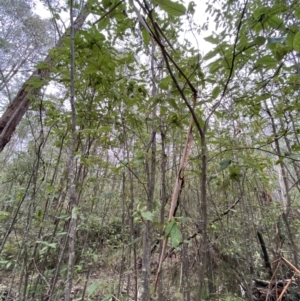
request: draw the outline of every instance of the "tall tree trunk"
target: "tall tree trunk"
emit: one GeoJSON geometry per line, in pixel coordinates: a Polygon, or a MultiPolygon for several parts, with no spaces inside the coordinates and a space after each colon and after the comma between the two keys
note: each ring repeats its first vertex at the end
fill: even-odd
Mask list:
{"type": "MultiPolygon", "coordinates": [[[[43,86],[48,82],[48,78],[51,72],[51,65],[54,63],[55,59],[51,53],[49,53],[43,62],[43,66],[46,65],[46,68],[37,68],[22,86],[16,96],[7,108],[5,112],[0,119],[0,153],[6,145],[10,140],[17,126],[25,114],[29,107],[31,98],[38,93],[39,89],[43,86]]],[[[83,8],[75,21],[73,26],[74,34],[82,27],[86,19],[89,14],[87,3],[83,8]]],[[[54,49],[56,49],[62,46],[63,42],[69,35],[69,30],[67,30],[63,36],[59,39],[54,49]]]]}
{"type": "MultiPolygon", "coordinates": [[[[298,266],[298,249],[296,244],[295,243],[288,219],[289,214],[291,211],[292,200],[289,191],[289,185],[285,167],[283,161],[280,161],[280,173],[281,173],[284,186],[284,197],[286,197],[286,201],[283,200],[285,204],[284,205],[284,209],[282,214],[282,218],[286,227],[287,232],[288,236],[292,249],[294,260],[295,265],[298,266]]],[[[265,107],[268,115],[270,117],[273,134],[275,139],[274,141],[276,152],[278,156],[279,159],[282,158],[281,150],[280,148],[278,135],[276,127],[276,124],[272,114],[266,102],[264,102],[265,107]]]]}
{"type": "Polygon", "coordinates": [[[75,94],[75,53],[74,38],[75,34],[73,16],[73,0],[70,0],[70,30],[71,28],[70,37],[70,102],[72,118],[72,124],[71,141],[69,159],[68,175],[70,188],[69,189],[69,200],[70,220],[68,232],[69,250],[68,268],[67,275],[65,290],[65,301],[69,301],[71,297],[73,274],[75,259],[75,240],[76,236],[77,214],[77,208],[78,202],[76,194],[76,183],[75,170],[76,166],[75,151],[77,137],[76,122],[75,94]]]}
{"type": "Polygon", "coordinates": [[[202,226],[202,239],[200,257],[201,255],[201,266],[199,270],[199,279],[198,296],[197,300],[202,301],[202,296],[204,281],[206,274],[207,263],[209,248],[208,244],[207,229],[208,222],[207,211],[207,185],[206,187],[207,181],[207,156],[206,139],[205,132],[200,132],[201,146],[201,173],[200,180],[201,194],[200,198],[201,202],[202,226]]]}
{"type": "MultiPolygon", "coordinates": [[[[161,149],[162,147],[161,154],[161,198],[160,219],[160,224],[163,225],[165,220],[165,206],[167,201],[166,184],[167,159],[167,156],[165,148],[166,141],[166,135],[163,123],[161,120],[160,131],[161,129],[161,149]]],[[[163,269],[161,272],[161,276],[158,281],[158,301],[162,301],[165,300],[163,288],[163,269]]],[[[163,241],[160,241],[159,253],[162,253],[163,241]]]]}
{"type": "MultiPolygon", "coordinates": [[[[150,267],[151,259],[151,249],[152,235],[151,231],[152,223],[150,220],[145,220],[145,228],[143,236],[143,247],[142,270],[142,292],[141,301],[149,301],[150,297],[150,279],[151,265],[150,267]]],[[[151,154],[150,167],[149,169],[148,158],[146,162],[148,186],[147,207],[147,211],[152,212],[153,206],[153,201],[155,185],[156,159],[156,108],[154,107],[152,115],[152,132],[150,145],[151,149],[151,154]]],[[[154,40],[152,44],[151,59],[151,68],[152,76],[151,74],[152,86],[152,97],[155,97],[157,93],[156,83],[155,64],[154,60],[155,48],[154,40]]]]}

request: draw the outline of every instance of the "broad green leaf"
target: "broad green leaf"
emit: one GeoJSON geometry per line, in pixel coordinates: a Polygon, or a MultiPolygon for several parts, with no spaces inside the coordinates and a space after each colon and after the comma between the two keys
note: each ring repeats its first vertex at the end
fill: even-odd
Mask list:
{"type": "Polygon", "coordinates": [[[266,43],[264,42],[266,41],[265,37],[261,36],[257,36],[254,40],[254,43],[259,46],[261,46],[266,43]]]}
{"type": "Polygon", "coordinates": [[[27,84],[26,90],[31,90],[33,88],[40,88],[45,85],[46,81],[41,79],[38,77],[34,77],[28,81],[27,84]]]}
{"type": "Polygon", "coordinates": [[[177,104],[176,103],[175,99],[173,98],[168,98],[166,99],[169,104],[176,110],[179,110],[179,108],[177,104]]]}
{"type": "Polygon", "coordinates": [[[135,105],[138,101],[138,98],[133,96],[135,95],[133,94],[132,93],[132,97],[128,97],[125,99],[126,105],[131,106],[135,105]]]}
{"type": "Polygon", "coordinates": [[[102,30],[107,27],[110,23],[110,19],[108,17],[104,17],[106,18],[102,18],[98,23],[97,26],[99,30],[102,30]]]}
{"type": "Polygon", "coordinates": [[[217,98],[221,90],[221,88],[219,85],[215,87],[212,92],[212,96],[214,99],[217,98]]]}
{"type": "Polygon", "coordinates": [[[109,0],[102,0],[102,4],[104,8],[108,8],[111,4],[112,6],[112,2],[109,0]]]}
{"type": "Polygon", "coordinates": [[[170,16],[181,16],[185,14],[186,10],[186,8],[181,4],[180,3],[169,0],[153,0],[154,4],[158,4],[162,10],[166,11],[170,16]]]}
{"type": "Polygon", "coordinates": [[[205,37],[204,40],[210,43],[214,44],[218,44],[219,43],[219,39],[216,38],[211,35],[212,36],[205,37]]]}
{"type": "Polygon", "coordinates": [[[300,19],[300,8],[297,8],[294,13],[294,16],[298,19],[300,19]]]}
{"type": "Polygon", "coordinates": [[[176,223],[174,219],[171,219],[168,223],[166,227],[164,232],[164,236],[167,237],[169,236],[173,227],[176,223]]]}
{"type": "Polygon", "coordinates": [[[300,51],[300,31],[298,31],[295,36],[293,42],[293,46],[294,50],[298,51],[299,53],[300,51]]]}
{"type": "Polygon", "coordinates": [[[143,27],[142,31],[142,35],[144,42],[146,46],[149,45],[150,40],[150,36],[149,32],[145,29],[143,27]]]}
{"type": "Polygon", "coordinates": [[[175,222],[172,228],[170,233],[171,243],[172,247],[176,248],[179,245],[182,240],[182,236],[181,232],[177,223],[175,222]]]}
{"type": "Polygon", "coordinates": [[[97,131],[99,133],[107,133],[111,132],[111,127],[109,126],[104,126],[100,127],[97,131]]]}
{"type": "Polygon", "coordinates": [[[170,83],[171,85],[172,80],[171,76],[167,75],[169,76],[164,77],[166,78],[161,79],[158,86],[162,89],[164,90],[168,90],[169,88],[170,83]]]}
{"type": "Polygon", "coordinates": [[[295,33],[291,32],[290,31],[286,38],[285,44],[289,46],[293,47],[294,37],[295,37],[295,33]]]}
{"type": "Polygon", "coordinates": [[[275,29],[279,29],[284,27],[284,21],[282,19],[275,15],[273,15],[268,18],[267,22],[270,26],[271,27],[275,29]]]}
{"type": "Polygon", "coordinates": [[[219,165],[221,166],[219,168],[221,171],[225,169],[231,165],[232,161],[231,159],[223,159],[225,160],[221,161],[219,165]]]}
{"type": "Polygon", "coordinates": [[[260,65],[275,65],[277,62],[277,60],[270,55],[267,55],[257,60],[257,64],[260,65]]]}
{"type": "MultiPolygon", "coordinates": [[[[283,46],[284,47],[280,47],[276,49],[275,54],[275,58],[279,61],[281,61],[287,53],[288,53],[292,50],[290,46],[283,46]]],[[[279,45],[281,46],[283,45],[279,45]]]]}
{"type": "Polygon", "coordinates": [[[39,62],[36,66],[37,69],[49,69],[49,64],[45,62],[39,62]]]}
{"type": "Polygon", "coordinates": [[[145,219],[151,221],[153,221],[153,213],[149,211],[144,211],[146,212],[142,211],[141,212],[141,216],[145,219]]]}
{"type": "Polygon", "coordinates": [[[221,64],[219,63],[223,63],[223,60],[221,59],[219,59],[215,61],[209,65],[210,71],[211,73],[215,73],[216,71],[220,70],[221,64]]]}
{"type": "Polygon", "coordinates": [[[92,283],[89,287],[87,291],[88,295],[89,296],[93,295],[93,294],[97,289],[99,287],[100,283],[99,281],[96,281],[92,283]]]}
{"type": "Polygon", "coordinates": [[[271,15],[276,15],[282,13],[286,11],[286,6],[284,2],[280,2],[279,0],[279,3],[274,5],[270,8],[269,7],[269,12],[267,12],[271,15]]]}
{"type": "Polygon", "coordinates": [[[205,60],[208,60],[214,57],[218,54],[219,54],[219,49],[217,48],[207,53],[204,57],[205,60]]]}

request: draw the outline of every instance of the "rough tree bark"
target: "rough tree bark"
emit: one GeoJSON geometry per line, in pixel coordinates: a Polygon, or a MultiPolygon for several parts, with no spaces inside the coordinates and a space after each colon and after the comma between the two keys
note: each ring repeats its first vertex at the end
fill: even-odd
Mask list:
{"type": "MultiPolygon", "coordinates": [[[[43,62],[43,65],[47,65],[47,68],[41,69],[42,68],[37,68],[22,86],[16,96],[7,108],[5,112],[0,119],[0,153],[6,145],[10,140],[17,126],[21,120],[28,109],[30,104],[30,100],[32,96],[36,95],[40,88],[46,84],[49,76],[51,72],[51,66],[55,60],[49,51],[49,53],[43,62]],[[32,84],[32,81],[36,81],[37,79],[42,82],[38,88],[32,84]]],[[[86,4],[81,11],[77,18],[74,22],[74,35],[82,27],[86,19],[89,14],[89,10],[87,4],[86,4]]],[[[62,46],[63,42],[69,35],[69,29],[64,34],[58,41],[54,48],[56,49],[62,46]]]]}

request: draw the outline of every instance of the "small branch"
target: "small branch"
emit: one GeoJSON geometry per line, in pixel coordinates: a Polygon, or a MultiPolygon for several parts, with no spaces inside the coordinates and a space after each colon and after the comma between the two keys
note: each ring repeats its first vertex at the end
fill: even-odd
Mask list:
{"type": "Polygon", "coordinates": [[[233,55],[232,62],[229,75],[225,84],[224,89],[222,95],[222,99],[225,95],[226,91],[231,79],[233,74],[234,66],[236,55],[236,50],[240,32],[242,24],[242,21],[246,12],[247,4],[248,4],[248,0],[246,0],[243,8],[239,22],[237,29],[237,33],[236,35],[234,44],[233,49],[233,55]]]}
{"type": "Polygon", "coordinates": [[[233,48],[233,52],[232,54],[233,56],[229,74],[223,90],[222,95],[220,99],[213,107],[206,120],[205,121],[204,129],[205,131],[207,127],[210,119],[213,114],[219,106],[225,95],[229,84],[231,80],[233,74],[235,63],[236,56],[239,55],[236,52],[237,45],[242,24],[242,21],[246,12],[247,4],[248,4],[248,0],[246,0],[239,22],[237,29],[237,33],[235,39],[234,45],[233,48]]]}
{"type": "Polygon", "coordinates": [[[96,25],[98,23],[106,17],[113,11],[121,4],[126,0],[121,0],[120,2],[115,5],[107,12],[97,20],[93,23],[92,24],[92,25],[96,25]]]}

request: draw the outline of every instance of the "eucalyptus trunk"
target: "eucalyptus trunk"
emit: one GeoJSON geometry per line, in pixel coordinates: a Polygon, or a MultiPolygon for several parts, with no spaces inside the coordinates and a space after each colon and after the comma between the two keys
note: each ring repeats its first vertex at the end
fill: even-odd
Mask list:
{"type": "MultiPolygon", "coordinates": [[[[41,87],[48,83],[51,72],[51,68],[54,63],[56,59],[51,51],[47,56],[43,62],[47,67],[37,68],[21,87],[16,96],[13,100],[9,105],[4,113],[0,119],[0,153],[6,145],[10,140],[17,126],[27,111],[29,107],[31,99],[37,94],[41,87]],[[39,82],[39,88],[35,88],[37,82],[39,82]],[[33,84],[35,81],[35,85],[33,84]]],[[[72,25],[73,36],[80,29],[81,29],[85,21],[89,14],[88,5],[86,4],[79,14],[76,20],[72,25]]],[[[67,30],[58,41],[54,49],[60,48],[63,44],[63,43],[69,35],[70,30],[67,30]]]]}

